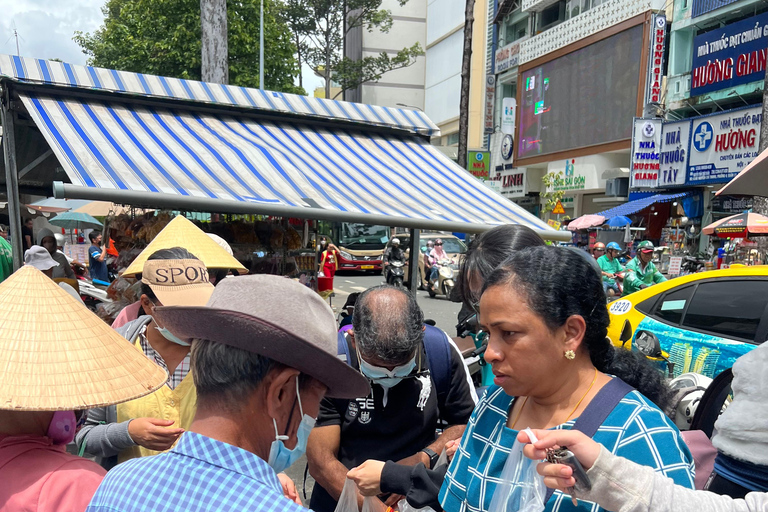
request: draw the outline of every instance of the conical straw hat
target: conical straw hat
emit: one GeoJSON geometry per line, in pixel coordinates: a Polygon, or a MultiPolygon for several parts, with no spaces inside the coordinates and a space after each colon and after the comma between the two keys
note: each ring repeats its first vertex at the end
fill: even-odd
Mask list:
{"type": "Polygon", "coordinates": [[[104,406],[144,396],[161,387],[168,380],[166,371],[150,361],[145,355],[40,271],[30,266],[24,266],[0,284],[0,361],[0,409],[22,411],[74,410],[104,406]]]}
{"type": "Polygon", "coordinates": [[[179,247],[185,248],[203,262],[208,269],[236,269],[242,274],[248,273],[247,269],[221,247],[204,232],[183,216],[179,215],[172,219],[169,223],[137,257],[123,273],[123,277],[133,277],[137,274],[142,272],[144,264],[148,257],[158,250],[179,247]]]}

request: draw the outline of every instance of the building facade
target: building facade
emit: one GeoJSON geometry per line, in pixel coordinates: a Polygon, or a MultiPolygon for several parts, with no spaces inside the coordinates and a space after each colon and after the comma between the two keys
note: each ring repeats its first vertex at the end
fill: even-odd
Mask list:
{"type": "MultiPolygon", "coordinates": [[[[427,0],[425,111],[430,118],[441,129],[441,138],[432,142],[449,150],[458,146],[459,110],[461,95],[461,71],[463,56],[465,13],[465,0],[427,0]]],[[[486,33],[487,25],[487,5],[483,0],[475,3],[474,15],[469,106],[468,145],[470,149],[484,148],[483,120],[485,89],[486,33]]]]}
{"type": "MultiPolygon", "coordinates": [[[[768,43],[768,3],[757,0],[675,0],[669,28],[669,59],[661,120],[661,144],[658,153],[658,175],[647,180],[632,178],[632,195],[667,193],[686,193],[686,208],[677,214],[683,221],[674,226],[674,212],[665,228],[669,234],[673,227],[681,227],[690,245],[697,245],[701,252],[709,247],[709,237],[700,234],[701,227],[727,216],[747,209],[747,202],[740,198],[722,197],[715,198],[714,194],[757,156],[762,115],[762,98],[768,43]]],[[[669,243],[668,236],[661,239],[661,243],[669,243]]],[[[678,237],[672,243],[686,243],[678,237]]]]}
{"type": "MultiPolygon", "coordinates": [[[[346,55],[356,61],[366,57],[375,57],[384,52],[391,57],[404,48],[419,43],[423,50],[426,46],[427,24],[427,0],[410,0],[402,6],[397,0],[382,0],[381,9],[390,11],[393,21],[391,29],[386,32],[375,30],[370,32],[362,27],[350,31],[347,38],[346,55]]],[[[385,73],[380,80],[363,84],[355,90],[345,92],[345,100],[394,108],[411,108],[424,111],[425,105],[425,90],[426,56],[420,56],[413,65],[385,73]]]]}
{"type": "Polygon", "coordinates": [[[547,174],[554,184],[548,189],[565,192],[563,206],[570,217],[603,211],[627,201],[633,118],[643,114],[646,95],[653,84],[648,84],[653,14],[665,5],[661,0],[525,0],[520,2],[497,0],[495,7],[494,65],[489,71],[495,82],[495,115],[488,140],[492,169],[501,175],[510,172],[523,174],[528,185],[524,195],[529,198],[538,191],[544,192],[542,181],[547,174]]]}

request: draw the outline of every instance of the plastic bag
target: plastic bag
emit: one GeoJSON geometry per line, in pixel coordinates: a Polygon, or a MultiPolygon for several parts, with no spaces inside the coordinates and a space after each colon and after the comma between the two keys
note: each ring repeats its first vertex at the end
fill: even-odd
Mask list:
{"type": "Polygon", "coordinates": [[[346,479],[339,499],[334,512],[360,512],[357,503],[357,488],[355,482],[350,479],[346,479]]]}
{"type": "Polygon", "coordinates": [[[370,496],[364,498],[362,509],[362,512],[385,512],[388,508],[382,501],[375,497],[370,496]]]}
{"type": "Polygon", "coordinates": [[[536,471],[537,462],[524,456],[523,451],[524,444],[515,440],[500,477],[501,483],[497,485],[488,512],[542,512],[545,507],[546,487],[541,476],[536,471]]]}

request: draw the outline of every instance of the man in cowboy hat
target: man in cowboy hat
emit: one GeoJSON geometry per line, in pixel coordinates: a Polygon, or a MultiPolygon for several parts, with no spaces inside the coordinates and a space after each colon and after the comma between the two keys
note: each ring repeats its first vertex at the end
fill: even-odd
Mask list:
{"type": "Polygon", "coordinates": [[[278,276],[253,275],[222,281],[215,289],[206,307],[160,307],[154,313],[162,324],[182,338],[193,339],[191,365],[198,396],[197,410],[193,423],[169,452],[120,464],[109,472],[87,509],[92,512],[238,510],[307,512],[304,508],[284,497],[277,475],[302,456],[323,395],[341,398],[365,396],[370,388],[363,376],[337,358],[337,332],[334,316],[330,308],[318,295],[299,283],[278,276]]]}
{"type": "Polygon", "coordinates": [[[142,285],[140,303],[149,314],[122,326],[117,332],[125,337],[151,360],[169,372],[169,378],[165,386],[155,392],[140,399],[115,406],[90,409],[85,425],[76,438],[78,445],[84,452],[101,458],[102,465],[107,469],[130,458],[152,455],[170,448],[191,423],[195,412],[196,394],[190,370],[190,343],[179,338],[162,323],[156,320],[154,312],[158,306],[204,306],[214,289],[208,280],[208,271],[201,261],[185,249],[177,247],[154,252],[144,264],[141,280],[142,285]]]}
{"type": "Polygon", "coordinates": [[[79,415],[91,407],[138,398],[163,385],[168,374],[131,347],[99,318],[68,295],[30,264],[20,269],[0,285],[0,307],[6,313],[0,317],[0,365],[3,369],[0,383],[0,511],[33,510],[43,512],[84,510],[106,472],[93,462],[67,453],[66,446],[74,437],[79,415]],[[77,328],[61,329],[64,322],[77,328]]]}

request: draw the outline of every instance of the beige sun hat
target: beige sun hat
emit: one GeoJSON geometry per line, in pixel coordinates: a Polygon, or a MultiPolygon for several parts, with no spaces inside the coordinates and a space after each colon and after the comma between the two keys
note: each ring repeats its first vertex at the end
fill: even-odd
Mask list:
{"type": "Polygon", "coordinates": [[[0,308],[4,312],[0,317],[0,410],[31,411],[75,410],[105,406],[130,400],[149,394],[162,386],[168,378],[167,372],[155,364],[93,313],[41,272],[27,264],[0,284],[0,308]]]}
{"type": "Polygon", "coordinates": [[[183,216],[179,215],[172,220],[136,258],[123,273],[122,277],[133,277],[142,272],[144,264],[148,257],[158,250],[179,247],[185,248],[199,259],[209,269],[235,269],[242,274],[248,273],[247,269],[221,247],[204,232],[183,216]]]}
{"type": "Polygon", "coordinates": [[[210,283],[207,269],[200,260],[192,259],[158,259],[156,260],[147,260],[144,265],[142,275],[142,283],[147,284],[162,304],[168,306],[172,305],[179,306],[202,306],[207,303],[215,287],[210,283]]]}

